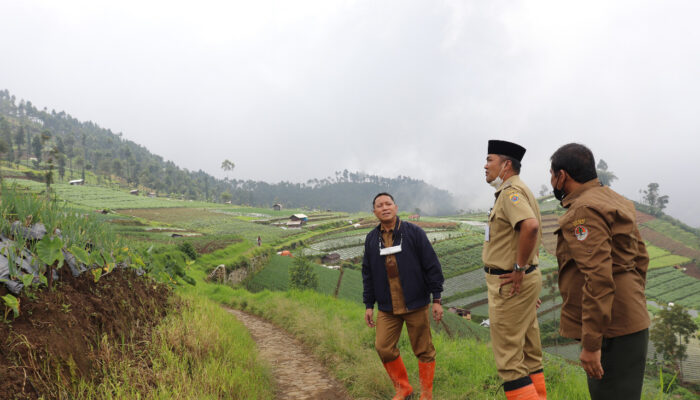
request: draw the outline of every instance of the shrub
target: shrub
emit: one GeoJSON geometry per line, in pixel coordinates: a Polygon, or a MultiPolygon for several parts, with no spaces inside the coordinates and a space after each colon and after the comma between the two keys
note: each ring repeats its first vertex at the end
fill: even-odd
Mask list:
{"type": "Polygon", "coordinates": [[[307,289],[317,289],[319,284],[319,279],[317,273],[313,271],[311,264],[307,258],[302,256],[299,256],[294,259],[293,264],[289,271],[290,277],[290,287],[294,289],[304,290],[307,289]]]}
{"type": "Polygon", "coordinates": [[[184,253],[192,260],[196,260],[198,256],[198,255],[193,245],[189,242],[182,242],[177,246],[180,251],[184,253]]]}

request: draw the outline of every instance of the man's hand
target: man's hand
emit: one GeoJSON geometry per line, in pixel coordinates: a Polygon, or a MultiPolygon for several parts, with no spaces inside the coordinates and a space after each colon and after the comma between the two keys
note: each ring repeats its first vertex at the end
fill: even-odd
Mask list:
{"type": "Polygon", "coordinates": [[[513,283],[509,296],[520,293],[520,286],[524,276],[525,272],[523,271],[517,272],[513,271],[513,272],[508,273],[498,276],[502,281],[499,287],[502,287],[510,283],[513,283]]]}
{"type": "Polygon", "coordinates": [[[536,301],[536,309],[539,309],[541,305],[542,302],[540,298],[539,297],[536,301]]]}
{"type": "Polygon", "coordinates": [[[373,318],[374,310],[374,309],[367,308],[365,314],[365,321],[367,325],[370,329],[375,327],[375,323],[373,318]]]}
{"type": "Polygon", "coordinates": [[[433,303],[432,306],[433,317],[436,323],[438,323],[442,320],[443,314],[443,306],[437,303],[433,303]]]}
{"type": "Polygon", "coordinates": [[[583,348],[580,354],[580,359],[583,367],[589,377],[596,379],[602,379],[604,372],[601,363],[601,350],[591,352],[583,348]]]}

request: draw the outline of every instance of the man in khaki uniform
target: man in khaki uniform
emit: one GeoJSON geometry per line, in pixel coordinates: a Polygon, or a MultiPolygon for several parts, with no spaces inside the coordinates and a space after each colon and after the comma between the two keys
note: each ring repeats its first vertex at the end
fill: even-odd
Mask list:
{"type": "Polygon", "coordinates": [[[539,207],[534,195],[520,179],[520,163],[526,150],[515,143],[497,140],[490,140],[488,146],[487,162],[485,166],[487,182],[496,188],[495,202],[489,216],[482,256],[485,267],[488,294],[490,329],[495,360],[499,375],[504,381],[504,389],[508,400],[546,400],[546,390],[542,362],[542,352],[536,310],[536,305],[542,286],[541,272],[538,268],[538,253],[541,235],[539,229],[541,222],[539,207]]]}
{"type": "Polygon", "coordinates": [[[563,299],[560,332],[563,336],[580,340],[582,345],[580,357],[582,365],[588,376],[589,391],[593,400],[612,399],[628,400],[640,399],[647,353],[649,319],[644,291],[649,258],[636,224],[636,212],[633,203],[598,182],[593,153],[585,146],[572,143],[561,147],[551,157],[551,182],[556,196],[567,211],[559,220],[557,255],[559,266],[559,288],[563,299]]]}

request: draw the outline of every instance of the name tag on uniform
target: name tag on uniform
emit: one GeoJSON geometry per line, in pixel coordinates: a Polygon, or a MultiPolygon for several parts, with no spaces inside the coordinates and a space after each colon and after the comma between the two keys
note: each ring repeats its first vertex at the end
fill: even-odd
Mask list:
{"type": "Polygon", "coordinates": [[[485,242],[489,242],[490,238],[490,226],[488,223],[485,228],[485,239],[484,237],[485,242]]]}
{"type": "Polygon", "coordinates": [[[399,245],[390,247],[382,248],[380,248],[380,255],[383,256],[395,254],[400,253],[402,250],[400,243],[399,245]]]}

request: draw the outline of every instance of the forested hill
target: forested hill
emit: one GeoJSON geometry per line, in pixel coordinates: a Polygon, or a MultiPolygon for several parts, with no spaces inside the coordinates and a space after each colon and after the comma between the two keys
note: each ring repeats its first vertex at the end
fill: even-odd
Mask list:
{"type": "Polygon", "coordinates": [[[401,209],[412,212],[418,209],[425,214],[448,214],[454,212],[452,195],[421,181],[405,177],[389,178],[345,171],[335,173],[334,177],[310,180],[305,183],[282,182],[275,184],[257,181],[229,180],[218,179],[202,171],[191,171],[179,168],[176,164],[152,153],[144,147],[92,122],[82,122],[63,111],[38,110],[30,101],[19,100],[7,90],[0,90],[0,155],[3,160],[41,171],[40,175],[27,172],[28,177],[40,178],[52,167],[55,182],[84,178],[88,184],[105,183],[120,186],[125,189],[140,189],[144,192],[154,191],[160,196],[220,202],[231,201],[236,204],[247,204],[257,206],[269,206],[279,202],[285,207],[304,207],[350,211],[368,210],[373,195],[384,190],[393,193],[401,209]]]}
{"type": "Polygon", "coordinates": [[[350,211],[370,211],[372,198],[378,193],[386,191],[392,194],[401,210],[432,215],[446,215],[455,213],[454,200],[450,193],[418,180],[407,177],[387,178],[361,173],[353,173],[346,170],[336,173],[334,178],[329,177],[321,180],[314,179],[302,184],[283,182],[276,184],[248,181],[230,181],[236,189],[232,192],[235,203],[244,204],[254,204],[267,205],[279,202],[286,207],[305,207],[350,211]]]}

